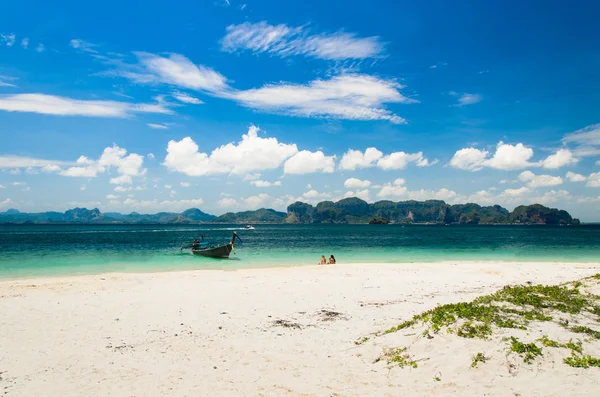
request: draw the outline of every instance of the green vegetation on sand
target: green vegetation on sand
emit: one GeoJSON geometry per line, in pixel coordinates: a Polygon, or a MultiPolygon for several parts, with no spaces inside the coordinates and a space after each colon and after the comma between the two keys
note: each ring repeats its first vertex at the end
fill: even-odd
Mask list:
{"type": "MultiPolygon", "coordinates": [[[[493,294],[482,296],[470,302],[463,302],[441,305],[429,310],[386,330],[372,334],[375,338],[415,327],[424,327],[423,335],[436,334],[444,329],[449,334],[464,338],[476,338],[487,340],[495,336],[499,330],[504,329],[503,334],[515,332],[531,331],[533,326],[539,323],[553,322],[568,331],[572,336],[567,343],[552,340],[545,335],[535,341],[523,341],[513,335],[503,338],[509,352],[519,355],[525,363],[530,364],[543,354],[543,349],[547,347],[566,349],[571,350],[571,356],[562,360],[566,364],[574,367],[585,368],[599,366],[600,360],[585,354],[585,345],[578,339],[575,343],[572,339],[582,336],[593,343],[600,338],[600,331],[587,325],[597,324],[600,319],[598,311],[600,296],[588,292],[587,288],[600,285],[600,279],[595,275],[582,280],[558,285],[526,285],[506,286],[493,294]]],[[[405,362],[411,355],[404,347],[400,350],[386,349],[381,357],[391,363],[405,362]]],[[[472,368],[488,359],[481,352],[473,357],[472,368]]]]}

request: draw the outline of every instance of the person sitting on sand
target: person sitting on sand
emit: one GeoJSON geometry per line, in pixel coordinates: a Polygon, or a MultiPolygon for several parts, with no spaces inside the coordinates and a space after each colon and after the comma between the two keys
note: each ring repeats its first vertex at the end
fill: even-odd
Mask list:
{"type": "Polygon", "coordinates": [[[336,260],[334,256],[332,254],[329,259],[328,264],[336,264],[336,260]]]}
{"type": "Polygon", "coordinates": [[[326,259],[324,255],[323,254],[320,260],[319,265],[323,265],[327,264],[327,263],[326,259]]]}

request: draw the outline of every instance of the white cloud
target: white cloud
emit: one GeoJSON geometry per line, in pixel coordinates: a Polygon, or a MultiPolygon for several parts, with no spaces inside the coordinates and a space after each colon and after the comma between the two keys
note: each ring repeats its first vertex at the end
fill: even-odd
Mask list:
{"type": "Polygon", "coordinates": [[[200,153],[198,146],[190,137],[185,138],[180,141],[169,141],[167,149],[167,155],[163,164],[170,170],[180,172],[190,176],[198,176],[228,173],[240,175],[252,172],[277,168],[287,159],[298,152],[297,146],[293,144],[286,144],[278,142],[276,138],[262,138],[258,136],[259,128],[251,125],[247,134],[243,134],[241,142],[227,144],[213,150],[211,154],[200,153]]]}
{"type": "Polygon", "coordinates": [[[395,81],[381,79],[373,76],[356,74],[334,76],[328,80],[315,80],[306,85],[287,83],[272,84],[256,89],[232,92],[229,97],[248,107],[264,111],[302,117],[324,117],[357,120],[387,120],[396,124],[406,123],[404,119],[383,108],[384,103],[414,103],[418,101],[406,97],[398,91],[404,87],[395,81]]]}
{"type": "Polygon", "coordinates": [[[493,157],[486,161],[486,165],[492,168],[503,170],[516,170],[528,167],[530,164],[528,160],[533,156],[533,149],[525,147],[521,142],[516,145],[505,144],[501,140],[497,146],[493,157]]]}
{"type": "Polygon", "coordinates": [[[519,179],[524,182],[527,182],[528,187],[541,187],[554,186],[559,185],[563,183],[563,179],[559,176],[543,175],[536,175],[530,171],[524,171],[519,175],[519,179]]]}
{"type": "Polygon", "coordinates": [[[535,166],[540,164],[529,163],[529,159],[533,156],[533,149],[526,147],[521,143],[514,145],[506,144],[500,140],[496,148],[496,151],[492,157],[488,158],[489,152],[485,150],[481,150],[474,148],[464,148],[456,152],[450,162],[451,167],[473,171],[479,171],[484,167],[488,167],[503,170],[516,170],[525,168],[531,166],[535,166]]]}
{"type": "Polygon", "coordinates": [[[518,189],[508,189],[504,190],[501,194],[502,196],[515,197],[522,196],[530,192],[530,189],[526,187],[522,187],[518,189]]]}
{"type": "Polygon", "coordinates": [[[135,113],[150,113],[169,114],[173,113],[172,111],[161,104],[136,104],[124,102],[96,100],[80,100],[64,97],[35,93],[31,94],[20,94],[0,96],[0,110],[12,112],[27,112],[51,115],[72,116],[103,117],[108,117],[123,118],[128,117],[135,113]]]}
{"type": "Polygon", "coordinates": [[[127,184],[131,185],[133,182],[132,177],[129,175],[120,175],[120,176],[109,179],[109,183],[119,185],[123,185],[127,184]]]}
{"type": "Polygon", "coordinates": [[[569,181],[574,182],[582,182],[586,180],[586,176],[569,171],[566,173],[566,177],[569,181]]]}
{"type": "Polygon", "coordinates": [[[336,156],[326,156],[322,151],[312,152],[306,150],[302,150],[287,160],[284,164],[284,174],[305,174],[319,172],[331,173],[334,172],[336,156]]]}
{"type": "Polygon", "coordinates": [[[97,161],[92,160],[84,156],[80,156],[75,165],[59,172],[61,176],[78,177],[96,177],[99,173],[103,173],[114,166],[119,175],[110,179],[110,183],[115,184],[132,184],[132,176],[141,176],[146,173],[146,169],[142,168],[144,157],[136,153],[127,154],[127,150],[116,145],[104,149],[103,153],[97,161]]]}
{"type": "Polygon", "coordinates": [[[481,190],[471,195],[466,199],[466,202],[471,203],[477,203],[481,205],[486,205],[493,204],[496,202],[496,198],[488,191],[484,190],[481,190]]]}
{"type": "Polygon", "coordinates": [[[600,202],[600,196],[596,196],[598,197],[579,197],[577,200],[578,203],[591,203],[600,202]]]}
{"type": "Polygon", "coordinates": [[[258,180],[254,180],[250,183],[257,187],[261,188],[266,187],[270,187],[281,186],[281,181],[270,182],[268,181],[258,180]]]}
{"type": "Polygon", "coordinates": [[[574,154],[577,156],[591,156],[600,155],[600,124],[596,124],[588,126],[581,129],[565,135],[562,140],[564,144],[574,144],[577,146],[574,150],[574,154]]]}
{"type": "MultiPolygon", "coordinates": [[[[183,55],[174,54],[164,57],[148,53],[137,52],[138,64],[125,64],[119,59],[105,62],[118,65],[116,69],[105,72],[102,74],[126,78],[140,84],[165,84],[204,92],[210,95],[235,101],[247,107],[261,111],[300,117],[347,119],[356,120],[387,120],[393,123],[405,123],[404,119],[384,108],[385,103],[415,103],[419,101],[403,96],[399,90],[404,87],[396,81],[363,74],[345,74],[336,76],[326,80],[315,80],[305,84],[285,83],[268,84],[259,88],[244,90],[238,90],[229,86],[225,77],[209,67],[195,64],[183,55]]],[[[194,101],[193,97],[180,96],[180,100],[194,101]]]]}
{"type": "Polygon", "coordinates": [[[17,181],[15,182],[10,183],[14,186],[23,186],[27,184],[25,182],[17,181]]]}
{"type": "Polygon", "coordinates": [[[6,187],[0,184],[0,189],[5,189],[6,187]]]}
{"type": "Polygon", "coordinates": [[[273,197],[264,193],[253,196],[240,198],[239,201],[229,197],[224,197],[217,202],[218,206],[231,211],[232,209],[241,210],[254,210],[262,208],[268,208],[283,209],[286,204],[285,197],[279,198],[273,197]]]}
{"type": "Polygon", "coordinates": [[[273,200],[273,198],[265,193],[262,193],[255,196],[247,197],[242,199],[242,204],[244,207],[244,209],[251,210],[255,210],[260,208],[267,207],[269,202],[273,200]]]}
{"type": "Polygon", "coordinates": [[[166,57],[144,52],[134,52],[139,61],[139,65],[128,65],[134,70],[117,70],[112,73],[132,80],[139,83],[162,83],[201,91],[214,92],[220,92],[228,89],[226,78],[217,72],[210,68],[202,65],[196,65],[184,56],[177,54],[170,54],[166,57]]]}
{"type": "Polygon", "coordinates": [[[408,187],[404,186],[405,180],[401,178],[397,178],[393,183],[388,183],[384,184],[379,192],[378,191],[377,197],[382,198],[388,198],[401,197],[406,195],[408,191],[408,187]]]}
{"type": "Polygon", "coordinates": [[[0,208],[5,208],[11,205],[14,202],[9,198],[6,199],[0,202],[0,208]]]}
{"type": "Polygon", "coordinates": [[[96,177],[99,173],[103,173],[106,169],[93,161],[84,156],[80,156],[76,162],[77,166],[70,167],[66,169],[59,172],[59,174],[63,176],[74,177],[96,177]]]}
{"type": "Polygon", "coordinates": [[[402,198],[422,201],[432,199],[448,201],[455,201],[458,197],[457,193],[451,190],[444,188],[437,190],[427,190],[423,189],[414,191],[410,191],[405,185],[405,179],[400,178],[391,183],[387,183],[383,185],[377,195],[377,197],[385,199],[397,199],[402,198]]]}
{"type": "Polygon", "coordinates": [[[427,167],[432,166],[438,163],[439,161],[437,158],[432,161],[430,161],[426,158],[424,157],[422,157],[416,161],[416,165],[419,167],[427,167]]]}
{"type": "Polygon", "coordinates": [[[119,198],[119,196],[117,195],[110,194],[106,195],[106,198],[110,200],[115,200],[119,198]]]}
{"type": "Polygon", "coordinates": [[[152,212],[168,211],[169,212],[179,212],[191,208],[199,207],[204,204],[204,200],[200,198],[199,199],[181,200],[166,200],[162,201],[156,200],[137,200],[130,198],[128,198],[118,205],[122,208],[128,208],[137,211],[142,210],[147,213],[152,212]]]}
{"type": "Polygon", "coordinates": [[[153,160],[155,159],[155,155],[152,153],[148,153],[147,156],[148,158],[153,160]]]}
{"type": "Polygon", "coordinates": [[[368,180],[362,180],[355,178],[349,178],[344,182],[344,186],[347,188],[351,189],[360,188],[368,188],[371,184],[372,183],[368,180]]]}
{"type": "Polygon", "coordinates": [[[21,46],[26,49],[28,48],[29,43],[29,39],[27,38],[23,38],[21,41],[21,46]]]}
{"type": "Polygon", "coordinates": [[[552,190],[543,194],[542,196],[534,197],[532,201],[537,203],[546,204],[552,204],[558,201],[567,199],[571,198],[571,194],[565,190],[560,190],[558,191],[552,190]]]}
{"type": "Polygon", "coordinates": [[[97,54],[98,52],[99,51],[95,49],[99,46],[98,45],[79,39],[74,39],[70,40],[69,45],[73,48],[82,52],[92,53],[93,54],[97,54]]]}
{"type": "Polygon", "coordinates": [[[6,82],[8,81],[14,81],[18,79],[18,78],[12,76],[0,75],[0,87],[18,87],[14,84],[6,82]]]}
{"type": "Polygon", "coordinates": [[[36,51],[40,53],[44,51],[45,51],[45,47],[43,43],[42,45],[41,43],[36,47],[36,51]]]}
{"type": "Polygon", "coordinates": [[[557,169],[562,167],[568,165],[576,164],[579,160],[575,158],[572,152],[568,149],[560,149],[554,154],[550,155],[545,159],[541,161],[541,167],[549,169],[557,169]]]}
{"type": "Polygon", "coordinates": [[[482,101],[482,96],[478,94],[474,94],[464,93],[460,94],[455,92],[450,92],[450,95],[457,96],[458,98],[458,103],[454,106],[456,106],[460,107],[477,103],[482,101]]]}
{"type": "Polygon", "coordinates": [[[370,201],[370,197],[369,195],[370,193],[368,189],[362,189],[364,190],[349,191],[345,193],[344,198],[355,197],[356,197],[368,202],[370,201]]]}
{"type": "Polygon", "coordinates": [[[405,169],[409,163],[415,163],[420,167],[434,164],[436,161],[430,164],[428,160],[424,158],[422,152],[415,153],[413,154],[402,152],[398,152],[392,153],[381,158],[377,163],[378,167],[384,170],[390,170],[405,169]]]}
{"type": "Polygon", "coordinates": [[[88,201],[84,202],[78,201],[70,201],[68,202],[67,203],[68,207],[73,208],[89,208],[89,209],[101,207],[102,203],[98,201],[88,201]]]}
{"type": "Polygon", "coordinates": [[[427,190],[423,189],[415,191],[409,191],[407,195],[409,199],[414,200],[422,201],[434,199],[437,200],[442,200],[448,202],[454,201],[458,196],[456,192],[445,188],[442,188],[436,191],[434,190],[427,190]]]}
{"type": "Polygon", "coordinates": [[[326,194],[322,194],[317,191],[318,190],[312,189],[303,194],[302,198],[303,197],[305,197],[309,199],[312,199],[320,197],[330,197],[330,195],[326,194]]]}
{"type": "Polygon", "coordinates": [[[291,28],[282,24],[274,26],[263,21],[256,23],[247,22],[237,25],[231,25],[226,28],[227,33],[221,41],[222,50],[230,52],[249,50],[254,53],[267,53],[283,57],[298,55],[328,60],[359,59],[378,57],[382,55],[384,48],[378,37],[359,38],[353,33],[339,32],[331,34],[324,34],[310,35],[305,27],[299,27],[291,28]]]}
{"type": "Polygon", "coordinates": [[[446,62],[439,62],[436,64],[430,65],[429,68],[432,69],[437,69],[439,67],[443,67],[448,65],[448,63],[446,62]]]}
{"type": "Polygon", "coordinates": [[[113,190],[116,192],[120,192],[139,191],[146,190],[146,188],[144,187],[139,186],[137,187],[130,187],[118,186],[113,190]]]}
{"type": "Polygon", "coordinates": [[[172,189],[172,185],[168,184],[167,184],[163,186],[165,187],[164,188],[168,189],[172,189]]]}
{"type": "Polygon", "coordinates": [[[248,173],[244,176],[244,180],[248,181],[252,181],[260,179],[261,175],[260,173],[248,173]]]}
{"type": "Polygon", "coordinates": [[[180,186],[186,188],[190,187],[191,185],[191,183],[187,182],[180,182],[180,186]]]}
{"type": "Polygon", "coordinates": [[[80,190],[83,191],[87,190],[87,186],[85,184],[80,186],[80,190]]]}
{"type": "Polygon", "coordinates": [[[343,170],[354,170],[358,168],[366,168],[371,167],[383,156],[382,152],[373,147],[366,149],[364,153],[359,150],[355,150],[349,149],[343,156],[338,167],[343,170]]]}
{"type": "Polygon", "coordinates": [[[60,161],[54,160],[50,160],[38,159],[29,157],[17,156],[12,156],[8,155],[6,156],[0,156],[0,169],[7,168],[13,168],[11,169],[20,168],[40,168],[44,171],[49,172],[54,172],[60,170],[59,165],[71,165],[75,163],[73,162],[60,161]]]}
{"type": "Polygon", "coordinates": [[[151,123],[147,123],[147,126],[153,129],[168,129],[168,126],[161,124],[151,123]]]}
{"type": "Polygon", "coordinates": [[[457,151],[452,158],[450,162],[450,165],[455,168],[472,171],[478,171],[482,169],[486,161],[489,152],[485,150],[480,150],[472,147],[470,148],[464,148],[457,151]]]}
{"type": "Polygon", "coordinates": [[[222,207],[223,208],[232,208],[237,206],[238,204],[236,200],[228,197],[224,197],[226,198],[221,199],[217,202],[218,206],[222,207]]]}
{"type": "Polygon", "coordinates": [[[0,34],[0,38],[4,43],[6,46],[11,47],[14,45],[16,37],[15,34],[11,33],[7,34],[0,34]]]}
{"type": "Polygon", "coordinates": [[[364,153],[358,150],[349,150],[345,153],[340,162],[339,168],[343,170],[354,170],[358,168],[367,168],[376,165],[383,170],[404,169],[411,163],[413,163],[420,167],[430,166],[436,164],[438,160],[430,161],[424,157],[422,152],[415,153],[395,152],[384,156],[382,152],[373,147],[366,149],[364,153]]]}
{"type": "Polygon", "coordinates": [[[597,173],[591,173],[588,177],[587,181],[586,186],[591,187],[600,187],[600,172],[595,172],[597,173]]]}
{"type": "Polygon", "coordinates": [[[299,197],[295,197],[289,196],[287,198],[287,203],[290,204],[297,201],[308,203],[314,205],[322,201],[327,200],[332,200],[332,195],[328,193],[323,193],[319,192],[315,189],[310,189],[299,197]]]}
{"type": "Polygon", "coordinates": [[[104,149],[103,153],[98,161],[98,165],[109,167],[113,166],[117,168],[117,173],[131,176],[141,176],[146,173],[146,169],[142,168],[144,157],[138,154],[132,153],[127,156],[127,150],[116,145],[104,149]]]}
{"type": "Polygon", "coordinates": [[[191,104],[203,104],[204,102],[199,99],[192,96],[186,93],[177,91],[172,93],[172,96],[179,101],[184,103],[191,104]]]}

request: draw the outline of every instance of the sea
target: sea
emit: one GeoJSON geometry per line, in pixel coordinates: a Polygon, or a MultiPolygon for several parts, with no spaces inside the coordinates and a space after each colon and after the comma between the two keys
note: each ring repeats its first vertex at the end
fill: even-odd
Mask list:
{"type": "Polygon", "coordinates": [[[146,272],[203,269],[217,269],[230,270],[261,267],[311,265],[316,264],[322,256],[335,256],[339,264],[352,263],[485,261],[530,262],[600,262],[600,225],[562,226],[530,225],[449,225],[347,225],[325,224],[297,225],[255,225],[255,230],[245,230],[239,225],[202,225],[0,225],[0,278],[15,278],[83,274],[98,274],[106,272],[146,272]],[[226,243],[236,231],[243,242],[237,245],[230,259],[214,259],[195,256],[180,247],[190,244],[196,238],[226,243]]]}

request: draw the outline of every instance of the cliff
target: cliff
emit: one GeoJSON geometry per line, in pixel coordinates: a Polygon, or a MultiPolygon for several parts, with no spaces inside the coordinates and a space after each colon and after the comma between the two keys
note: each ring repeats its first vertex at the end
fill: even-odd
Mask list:
{"type": "Polygon", "coordinates": [[[162,212],[155,214],[141,214],[134,212],[127,214],[123,214],[115,212],[103,213],[97,208],[89,210],[85,208],[74,208],[63,213],[57,212],[27,213],[20,212],[16,210],[10,210],[0,213],[0,223],[67,223],[90,224],[107,224],[111,223],[122,224],[148,224],[193,223],[204,222],[213,220],[215,216],[207,214],[195,208],[186,210],[182,213],[174,213],[162,212]]]}
{"type": "Polygon", "coordinates": [[[267,209],[263,208],[255,211],[247,211],[235,213],[230,212],[222,215],[212,220],[212,222],[219,223],[243,224],[264,223],[283,223],[284,220],[287,214],[283,212],[279,212],[272,209],[267,209]]]}
{"type": "Polygon", "coordinates": [[[474,203],[451,205],[439,200],[392,202],[394,201],[381,201],[370,204],[358,198],[347,198],[334,203],[329,200],[313,206],[299,201],[288,206],[287,223],[367,223],[371,220],[383,218],[392,223],[429,223],[452,224],[503,224],[510,223],[533,224],[579,224],[578,220],[571,217],[569,213],[563,210],[553,209],[538,204],[517,207],[512,213],[499,205],[483,206],[474,203]]]}

